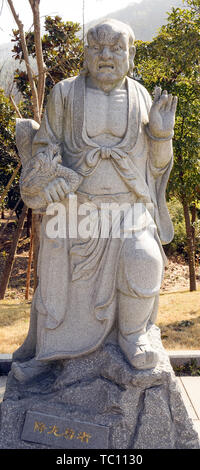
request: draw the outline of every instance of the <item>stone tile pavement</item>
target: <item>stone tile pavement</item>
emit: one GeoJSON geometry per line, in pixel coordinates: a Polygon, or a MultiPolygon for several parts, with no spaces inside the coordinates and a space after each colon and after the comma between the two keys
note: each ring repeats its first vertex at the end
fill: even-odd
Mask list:
{"type": "Polygon", "coordinates": [[[200,377],[183,376],[181,377],[177,377],[177,378],[182,396],[189,415],[193,421],[194,425],[194,426],[200,437],[200,377]]]}

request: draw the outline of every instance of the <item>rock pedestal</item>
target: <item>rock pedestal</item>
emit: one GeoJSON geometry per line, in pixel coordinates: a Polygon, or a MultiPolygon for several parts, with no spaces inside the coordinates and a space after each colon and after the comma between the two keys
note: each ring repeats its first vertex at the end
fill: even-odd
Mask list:
{"type": "Polygon", "coordinates": [[[155,369],[141,371],[133,369],[128,363],[116,342],[114,331],[103,346],[94,353],[84,357],[72,360],[54,362],[49,373],[25,384],[19,384],[10,371],[8,378],[6,391],[1,409],[0,448],[21,449],[55,448],[74,449],[193,449],[200,448],[198,436],[188,415],[181,396],[174,373],[171,367],[168,356],[162,346],[159,329],[153,325],[149,330],[149,337],[159,353],[160,360],[155,369]]]}

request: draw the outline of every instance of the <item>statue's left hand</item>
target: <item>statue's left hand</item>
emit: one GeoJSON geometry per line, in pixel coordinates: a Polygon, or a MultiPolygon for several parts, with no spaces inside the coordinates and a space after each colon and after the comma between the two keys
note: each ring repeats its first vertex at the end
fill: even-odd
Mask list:
{"type": "Polygon", "coordinates": [[[149,117],[149,123],[148,125],[150,133],[153,137],[166,139],[173,135],[173,131],[175,122],[175,116],[178,99],[176,96],[174,97],[165,90],[162,94],[162,88],[156,87],[154,99],[150,112],[149,117]]]}

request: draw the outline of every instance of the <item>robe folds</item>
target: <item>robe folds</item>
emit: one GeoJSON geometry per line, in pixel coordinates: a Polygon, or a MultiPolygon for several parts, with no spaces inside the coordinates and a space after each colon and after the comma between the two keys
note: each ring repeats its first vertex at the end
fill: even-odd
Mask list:
{"type": "MultiPolygon", "coordinates": [[[[127,195],[115,194],[111,196],[90,195],[77,190],[77,209],[82,204],[87,204],[91,214],[93,209],[96,214],[100,212],[102,203],[122,203],[126,201],[129,205],[121,219],[121,224],[129,219],[129,241],[131,233],[133,247],[137,241],[137,231],[146,231],[158,245],[164,264],[165,260],[162,244],[169,243],[173,237],[173,229],[165,201],[165,191],[171,168],[172,160],[165,168],[155,168],[152,163],[149,138],[145,131],[151,105],[151,99],[146,89],[130,78],[127,78],[128,102],[128,122],[125,136],[119,143],[109,147],[102,147],[92,140],[87,134],[85,114],[85,77],[81,75],[60,82],[55,86],[50,94],[42,122],[33,142],[32,153],[34,159],[52,143],[60,146],[63,165],[72,169],[85,178],[92,174],[101,163],[101,158],[110,158],[112,164],[127,186],[127,195]],[[141,230],[137,213],[134,209],[135,203],[140,203],[145,211],[145,223],[141,230]],[[130,212],[133,216],[130,224],[130,212]]],[[[36,359],[47,360],[71,358],[90,353],[99,347],[112,329],[118,313],[117,293],[120,289],[119,281],[120,277],[119,269],[121,252],[126,241],[124,236],[113,238],[111,231],[106,238],[101,238],[101,225],[98,217],[93,226],[97,236],[84,239],[79,235],[71,238],[67,229],[65,238],[48,238],[46,227],[50,219],[50,215],[44,215],[41,228],[40,248],[38,266],[38,275],[39,281],[32,304],[32,310],[37,319],[36,359]]],[[[128,279],[130,296],[135,297],[158,297],[160,285],[155,285],[151,289],[142,282],[140,286],[133,279],[128,279]]],[[[66,214],[66,220],[69,221],[70,203],[68,197],[63,203],[66,214]]],[[[124,259],[124,264],[129,263],[129,259],[124,259]]],[[[112,219],[113,226],[118,222],[112,219]]]]}

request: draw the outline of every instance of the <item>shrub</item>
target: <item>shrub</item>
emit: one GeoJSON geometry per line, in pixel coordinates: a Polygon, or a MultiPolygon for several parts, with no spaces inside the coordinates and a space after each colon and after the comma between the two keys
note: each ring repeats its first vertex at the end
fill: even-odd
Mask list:
{"type": "Polygon", "coordinates": [[[186,257],[187,240],[186,233],[184,217],[183,209],[181,204],[175,197],[170,199],[170,200],[167,204],[168,208],[174,228],[174,237],[171,243],[170,243],[164,247],[167,255],[181,255],[185,257],[186,257]]]}

